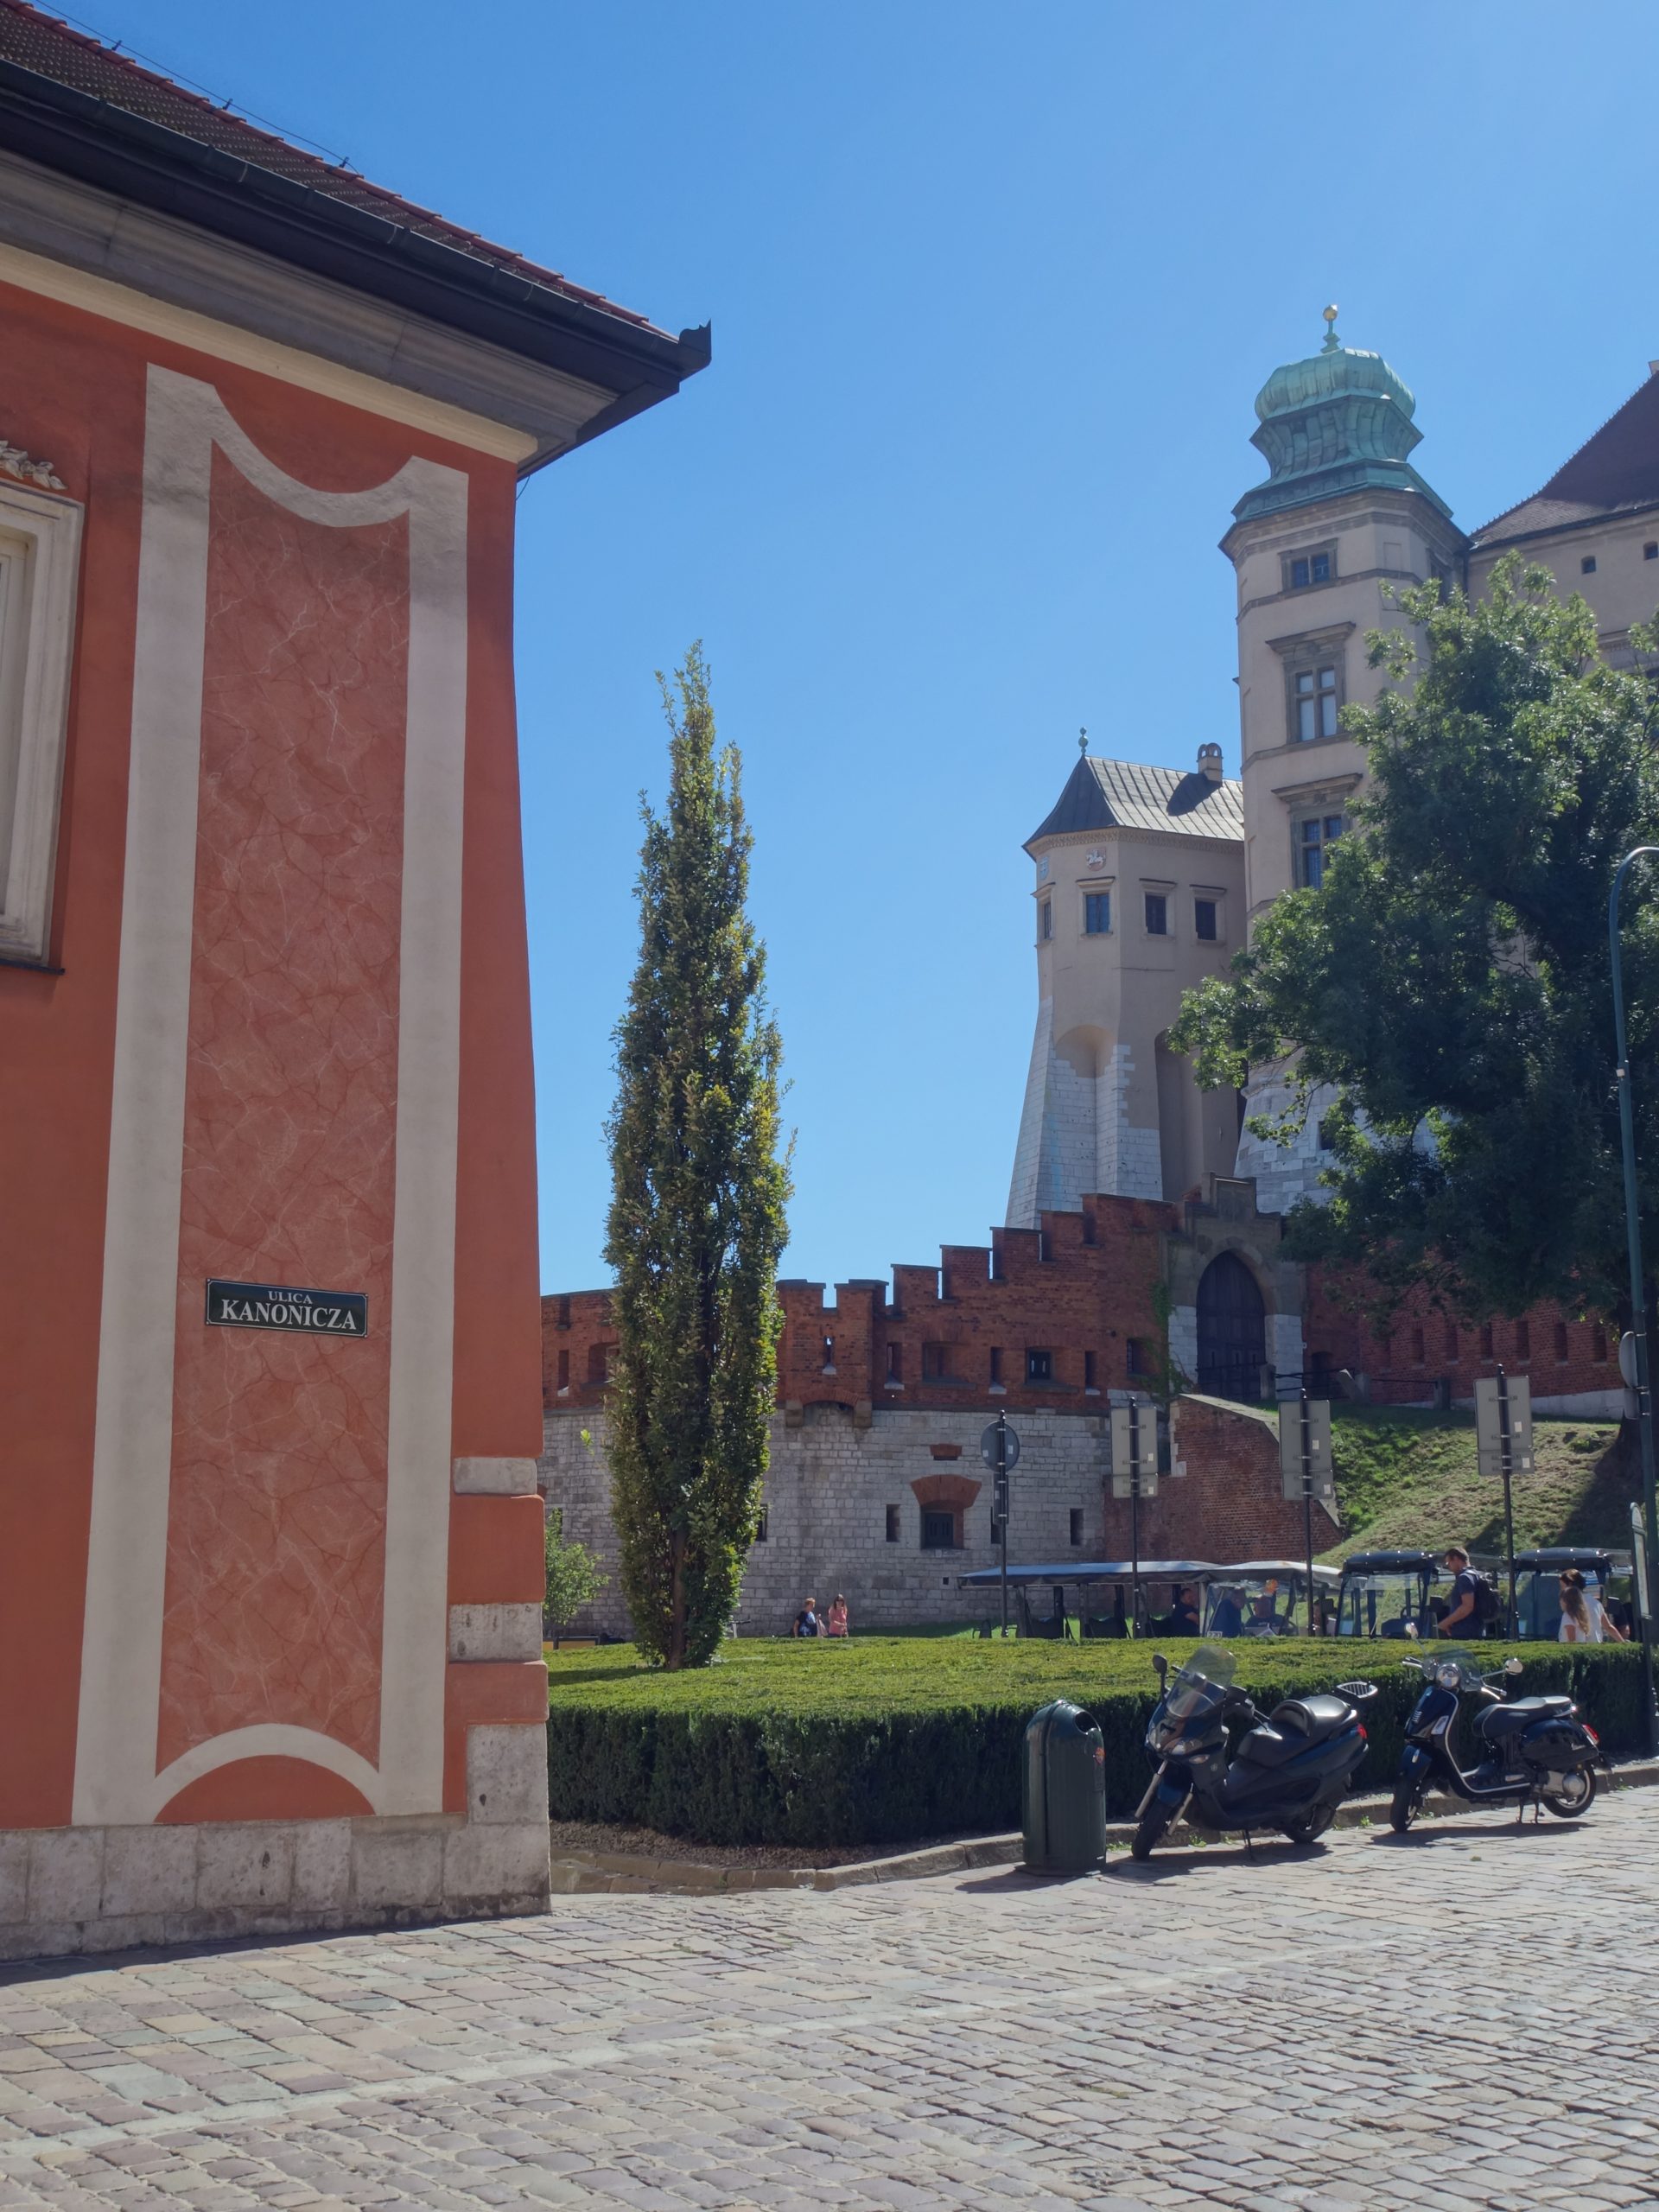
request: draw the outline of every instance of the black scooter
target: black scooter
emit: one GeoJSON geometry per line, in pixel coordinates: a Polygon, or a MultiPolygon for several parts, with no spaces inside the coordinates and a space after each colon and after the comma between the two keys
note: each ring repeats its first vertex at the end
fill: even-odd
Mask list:
{"type": "Polygon", "coordinates": [[[1339,1694],[1318,1694],[1286,1700],[1265,1720],[1243,1690],[1235,1687],[1233,1656],[1216,1645],[1204,1645],[1171,1678],[1164,1655],[1153,1656],[1162,1691],[1147,1730],[1146,1745],[1157,1767],[1151,1784],[1139,1808],[1131,1856],[1144,1861],[1191,1802],[1198,1825],[1222,1832],[1279,1831],[1298,1845],[1311,1844],[1329,1827],[1365,1751],[1366,1736],[1355,1707],[1376,1694],[1372,1685],[1359,1681],[1338,1685],[1339,1694]],[[1251,1724],[1230,1761],[1228,1724],[1236,1719],[1251,1724]]]}
{"type": "Polygon", "coordinates": [[[1513,1656],[1491,1673],[1480,1673],[1467,1653],[1453,1649],[1442,1654],[1402,1662],[1424,1676],[1424,1687],[1406,1723],[1406,1745],[1390,1808],[1391,1827],[1403,1835],[1419,1816],[1427,1791],[1435,1785],[1471,1803],[1516,1804],[1521,1818],[1529,1802],[1537,1821],[1541,1806],[1563,1820],[1580,1817],[1595,1801],[1598,1764],[1611,1774],[1611,1763],[1594,1730],[1583,1721],[1572,1698],[1562,1694],[1506,1700],[1500,1684],[1521,1671],[1521,1662],[1513,1656]],[[1456,1744],[1463,1697],[1478,1696],[1485,1705],[1477,1725],[1481,1752],[1478,1764],[1465,1770],[1456,1744]]]}

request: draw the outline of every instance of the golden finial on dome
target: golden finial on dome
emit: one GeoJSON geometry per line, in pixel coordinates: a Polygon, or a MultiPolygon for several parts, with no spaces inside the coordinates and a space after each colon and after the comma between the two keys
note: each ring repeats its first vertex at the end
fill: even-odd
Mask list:
{"type": "Polygon", "coordinates": [[[1335,326],[1339,310],[1337,305],[1333,303],[1326,306],[1322,311],[1323,318],[1327,327],[1322,351],[1337,350],[1338,341],[1335,326]]]}

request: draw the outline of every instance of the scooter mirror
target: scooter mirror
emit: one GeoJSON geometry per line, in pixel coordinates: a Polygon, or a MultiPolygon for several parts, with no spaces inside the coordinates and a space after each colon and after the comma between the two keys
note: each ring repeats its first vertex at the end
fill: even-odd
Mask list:
{"type": "Polygon", "coordinates": [[[1522,1670],[1522,1663],[1518,1657],[1511,1656],[1504,1663],[1504,1673],[1510,1676],[1518,1675],[1522,1670]]]}
{"type": "Polygon", "coordinates": [[[1154,1653],[1152,1662],[1154,1671],[1161,1683],[1166,1676],[1168,1667],[1168,1662],[1166,1656],[1160,1653],[1154,1653]]]}

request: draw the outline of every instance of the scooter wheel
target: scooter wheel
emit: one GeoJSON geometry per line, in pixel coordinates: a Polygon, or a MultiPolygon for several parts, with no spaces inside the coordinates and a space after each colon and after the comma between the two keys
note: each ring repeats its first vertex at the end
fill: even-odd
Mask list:
{"type": "Polygon", "coordinates": [[[1562,1773],[1552,1786],[1541,1793],[1543,1804],[1552,1815],[1563,1819],[1577,1819],[1589,1809],[1597,1794],[1597,1779],[1592,1769],[1586,1767],[1562,1773]]]}
{"type": "Polygon", "coordinates": [[[1294,1845],[1306,1847],[1319,1839],[1331,1826],[1334,1819],[1334,1808],[1327,1806],[1322,1808],[1306,1818],[1287,1823],[1283,1832],[1294,1845]]]}
{"type": "Polygon", "coordinates": [[[1420,1814],[1421,1808],[1421,1798],[1417,1788],[1402,1777],[1396,1784],[1391,1802],[1389,1815],[1390,1825],[1395,1833],[1403,1834],[1408,1831],[1420,1814]]]}
{"type": "Polygon", "coordinates": [[[1130,1847],[1132,1859],[1145,1862],[1168,1830],[1172,1817],[1168,1808],[1155,1803],[1140,1819],[1130,1847]]]}

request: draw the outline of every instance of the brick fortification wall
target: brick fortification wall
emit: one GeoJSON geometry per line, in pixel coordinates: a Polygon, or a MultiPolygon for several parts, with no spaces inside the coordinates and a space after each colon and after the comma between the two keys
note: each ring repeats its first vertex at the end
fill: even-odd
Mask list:
{"type": "Polygon", "coordinates": [[[1616,1325],[1552,1305],[1539,1305],[1520,1318],[1472,1324],[1434,1309],[1423,1293],[1407,1300],[1385,1330],[1376,1329],[1356,1306],[1354,1278],[1317,1268],[1308,1270],[1306,1338],[1314,1368],[1344,1369],[1376,1379],[1379,1402],[1401,1398],[1416,1382],[1426,1400],[1434,1380],[1445,1378],[1455,1403],[1472,1403],[1476,1377],[1493,1375],[1501,1363],[1508,1374],[1529,1378],[1535,1411],[1618,1419],[1623,1397],[1617,1361],[1618,1334],[1616,1325]]]}
{"type": "MultiPolygon", "coordinates": [[[[778,1286],[785,1323],[779,1357],[779,1404],[787,1408],[842,1405],[864,1416],[875,1408],[957,1411],[966,1404],[1015,1413],[1084,1411],[1137,1389],[1160,1349],[1153,1299],[1162,1274],[1162,1238],[1178,1225],[1178,1208],[1152,1201],[1087,1197],[1079,1213],[1045,1213],[1040,1230],[997,1229],[988,1246],[943,1248],[938,1266],[896,1265],[890,1301],[884,1280],[843,1282],[826,1306],[823,1285],[787,1280],[778,1286]]],[[[607,1293],[590,1290],[543,1299],[543,1399],[548,1410],[601,1408],[608,1352],[615,1342],[607,1293]]]]}
{"type": "MultiPolygon", "coordinates": [[[[1173,1402],[1171,1418],[1172,1477],[1160,1481],[1157,1496],[1141,1507],[1141,1551],[1143,1556],[1204,1559],[1224,1564],[1251,1559],[1301,1557],[1305,1536],[1302,1505],[1282,1496],[1276,1414],[1189,1395],[1173,1402]]],[[[1131,1506],[1105,1497],[1103,1555],[1116,1559],[1129,1556],[1131,1506]]],[[[1338,1532],[1335,1516],[1321,1504],[1315,1511],[1315,1548],[1322,1552],[1338,1532]]]]}

